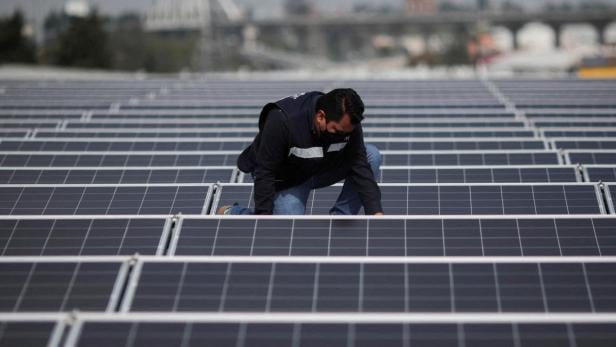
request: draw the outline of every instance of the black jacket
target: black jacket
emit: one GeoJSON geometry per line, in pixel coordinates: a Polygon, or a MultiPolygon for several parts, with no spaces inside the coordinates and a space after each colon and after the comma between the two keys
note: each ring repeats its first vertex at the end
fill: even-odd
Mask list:
{"type": "Polygon", "coordinates": [[[244,150],[238,159],[238,168],[245,173],[254,173],[254,197],[256,214],[272,214],[274,197],[277,192],[300,184],[320,171],[329,168],[344,168],[349,170],[346,179],[350,180],[358,194],[367,214],[382,212],[380,191],[368,164],[361,125],[357,125],[351,135],[340,139],[334,143],[323,143],[314,132],[313,118],[316,112],[316,102],[323,93],[317,92],[308,92],[265,105],[259,117],[259,132],[250,146],[244,150]]]}

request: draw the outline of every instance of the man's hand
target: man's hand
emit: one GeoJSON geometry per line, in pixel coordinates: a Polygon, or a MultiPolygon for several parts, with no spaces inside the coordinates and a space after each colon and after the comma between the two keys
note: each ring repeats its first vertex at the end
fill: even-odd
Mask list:
{"type": "Polygon", "coordinates": [[[385,214],[383,212],[379,212],[374,214],[376,216],[382,216],[385,214]]]}

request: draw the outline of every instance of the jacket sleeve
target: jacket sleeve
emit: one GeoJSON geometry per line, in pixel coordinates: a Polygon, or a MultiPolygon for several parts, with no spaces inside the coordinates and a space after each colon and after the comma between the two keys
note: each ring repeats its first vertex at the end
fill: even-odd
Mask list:
{"type": "Polygon", "coordinates": [[[276,174],[284,160],[288,152],[289,144],[289,130],[285,121],[284,113],[278,109],[273,109],[268,114],[263,128],[261,131],[261,138],[256,158],[257,165],[255,169],[254,188],[255,214],[272,214],[275,194],[276,192],[275,188],[276,174]]]}
{"type": "Polygon", "coordinates": [[[358,195],[364,207],[365,215],[372,215],[376,213],[383,212],[381,201],[381,194],[380,189],[374,178],[372,171],[368,162],[361,125],[359,125],[351,135],[349,142],[349,154],[351,161],[350,171],[347,177],[350,181],[358,195]]]}

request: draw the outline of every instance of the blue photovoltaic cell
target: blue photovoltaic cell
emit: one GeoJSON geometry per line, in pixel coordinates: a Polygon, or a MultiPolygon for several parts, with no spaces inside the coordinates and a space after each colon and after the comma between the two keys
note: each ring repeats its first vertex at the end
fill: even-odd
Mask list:
{"type": "MultiPolygon", "coordinates": [[[[436,112],[422,113],[394,112],[382,113],[376,113],[368,108],[365,113],[367,119],[387,118],[388,119],[400,119],[406,121],[410,119],[417,121],[421,121],[428,122],[434,119],[462,120],[470,118],[483,118],[487,122],[500,120],[503,121],[515,121],[515,114],[511,113],[500,113],[496,112],[484,113],[440,113],[436,112]]],[[[100,114],[95,112],[92,116],[92,121],[104,121],[121,119],[140,120],[150,121],[162,119],[174,119],[179,121],[186,120],[200,120],[205,119],[218,120],[222,117],[229,117],[229,115],[219,114],[196,114],[166,115],[152,114],[152,112],[143,111],[143,113],[133,114],[100,114]]],[[[263,105],[247,111],[239,109],[232,110],[236,114],[231,117],[236,120],[253,121],[252,124],[256,124],[255,118],[259,113],[263,105]],[[249,113],[248,115],[239,113],[240,111],[249,113]]]]}
{"type": "Polygon", "coordinates": [[[154,345],[173,346],[261,347],[266,346],[294,347],[345,346],[353,347],[374,346],[395,347],[414,346],[423,347],[446,346],[475,346],[494,345],[512,347],[551,346],[582,347],[610,346],[616,344],[616,325],[612,323],[540,324],[520,324],[502,323],[480,324],[454,324],[416,323],[410,324],[376,323],[226,323],[120,322],[88,322],[84,324],[77,343],[81,347],[116,346],[149,347],[154,345]]]}
{"type": "MultiPolygon", "coordinates": [[[[449,150],[518,150],[545,149],[545,143],[541,141],[524,140],[512,141],[503,140],[499,141],[451,141],[447,142],[443,141],[437,141],[415,142],[411,141],[407,142],[377,142],[371,143],[381,150],[405,150],[426,151],[449,150]]],[[[366,139],[367,143],[370,143],[369,139],[366,139]]]]}
{"type": "Polygon", "coordinates": [[[239,153],[235,154],[159,154],[155,153],[149,154],[88,154],[88,152],[82,152],[82,154],[46,154],[41,152],[33,154],[0,154],[0,165],[4,167],[112,167],[177,166],[235,166],[239,153]]]}
{"type": "Polygon", "coordinates": [[[41,131],[37,132],[37,138],[85,138],[83,137],[92,138],[169,138],[203,138],[242,137],[253,137],[257,134],[257,130],[251,131],[236,131],[214,132],[170,132],[164,131],[142,130],[143,131],[123,132],[89,132],[53,131],[41,131]]]}
{"type": "Polygon", "coordinates": [[[14,321],[0,321],[0,347],[18,346],[39,347],[44,347],[48,346],[49,341],[56,325],[56,322],[36,322],[14,321]]]}
{"type": "MultiPolygon", "coordinates": [[[[147,166],[232,166],[236,165],[237,157],[240,153],[219,155],[213,154],[121,154],[90,154],[84,152],[80,154],[47,154],[43,153],[27,154],[0,154],[0,164],[4,167],[93,167],[116,166],[136,167],[147,166]]],[[[507,152],[499,153],[430,153],[422,154],[418,153],[410,154],[382,154],[383,165],[394,166],[404,166],[408,165],[419,166],[460,166],[483,165],[550,165],[559,164],[557,152],[531,152],[527,153],[507,152]]],[[[616,164],[616,156],[612,155],[615,159],[611,162],[616,164]]]]}
{"type": "Polygon", "coordinates": [[[219,150],[241,150],[248,146],[250,142],[243,141],[233,142],[191,142],[185,141],[179,142],[143,141],[90,141],[86,140],[74,141],[25,141],[4,141],[0,142],[0,151],[196,151],[219,150]]]}
{"type": "Polygon", "coordinates": [[[130,308],[134,312],[329,312],[616,312],[616,302],[612,294],[616,287],[616,270],[613,263],[440,263],[436,264],[404,263],[373,264],[360,262],[354,263],[268,263],[144,262],[130,308]]]}
{"type": "Polygon", "coordinates": [[[382,183],[543,183],[574,182],[578,181],[574,168],[503,168],[467,169],[463,168],[457,169],[382,169],[380,181],[382,183]]]}
{"type": "Polygon", "coordinates": [[[603,218],[557,219],[471,219],[467,220],[445,219],[431,219],[394,220],[347,221],[320,219],[267,220],[189,219],[182,220],[174,255],[222,256],[226,255],[243,256],[583,256],[616,255],[616,236],[612,231],[616,226],[616,219],[603,218]]]}
{"type": "Polygon", "coordinates": [[[48,187],[44,186],[36,187],[4,186],[0,188],[0,214],[11,215],[99,215],[165,214],[164,215],[181,213],[188,214],[201,214],[210,186],[88,186],[74,187],[64,186],[48,187]]]}
{"type": "Polygon", "coordinates": [[[572,164],[616,164],[616,152],[569,152],[568,155],[572,164]]]}
{"type": "Polygon", "coordinates": [[[393,166],[460,166],[483,165],[544,165],[559,164],[558,156],[556,152],[538,152],[522,153],[508,152],[507,151],[496,153],[442,153],[422,154],[418,153],[410,154],[382,154],[382,165],[393,166]]]}
{"type": "Polygon", "coordinates": [[[607,185],[607,186],[609,193],[609,198],[611,201],[609,202],[613,205],[611,207],[612,211],[610,212],[615,213],[616,213],[616,207],[614,204],[615,201],[616,203],[616,185],[612,184],[607,185]]]}
{"type": "Polygon", "coordinates": [[[575,121],[535,121],[534,124],[536,127],[543,128],[551,128],[549,127],[555,128],[570,127],[574,128],[585,127],[616,127],[616,121],[603,121],[605,120],[597,121],[583,121],[583,118],[575,121]]]}
{"type": "Polygon", "coordinates": [[[163,233],[165,219],[12,219],[0,220],[0,256],[49,256],[60,255],[64,256],[77,255],[132,255],[136,253],[144,255],[155,255],[163,233]]]}
{"type": "Polygon", "coordinates": [[[556,112],[537,112],[533,111],[531,112],[527,112],[526,115],[529,118],[563,118],[582,119],[592,117],[592,118],[599,117],[607,117],[609,118],[616,117],[616,112],[596,112],[593,110],[571,110],[565,109],[564,111],[556,112]]]}
{"type": "Polygon", "coordinates": [[[113,170],[107,169],[103,170],[89,169],[42,170],[38,169],[6,170],[0,170],[0,184],[137,184],[146,183],[150,184],[161,183],[204,183],[231,182],[233,170],[232,168],[218,169],[164,169],[156,168],[154,169],[117,169],[113,170]]]}
{"type": "MultiPolygon", "coordinates": [[[[539,167],[535,168],[449,168],[431,169],[427,168],[407,169],[400,169],[382,168],[379,182],[382,183],[547,183],[570,182],[577,182],[578,178],[576,174],[576,169],[571,167],[555,168],[544,168],[539,167]]],[[[251,175],[244,175],[242,183],[253,183],[251,175]]]]}
{"type": "MultiPolygon", "coordinates": [[[[387,214],[400,215],[483,215],[548,214],[601,214],[601,204],[597,195],[596,187],[592,185],[498,185],[448,186],[426,185],[412,186],[381,186],[382,206],[387,214]]],[[[315,190],[308,196],[306,214],[323,215],[329,214],[341,191],[341,186],[332,186],[315,190]]],[[[217,207],[237,203],[245,207],[253,207],[252,185],[223,186],[217,207]]]]}
{"type": "Polygon", "coordinates": [[[616,149],[616,141],[589,140],[558,140],[554,142],[555,148],[560,149],[616,149]]]}
{"type": "Polygon", "coordinates": [[[607,182],[616,182],[616,165],[613,167],[588,167],[586,168],[588,175],[589,180],[592,182],[600,182],[598,181],[607,182]]]}
{"type": "MultiPolygon", "coordinates": [[[[96,121],[75,123],[71,121],[66,126],[67,130],[78,129],[99,129],[112,128],[135,129],[197,129],[236,128],[256,125],[254,116],[242,117],[234,117],[233,119],[237,123],[221,122],[216,122],[216,119],[208,119],[208,122],[199,122],[199,120],[188,122],[173,121],[173,119],[178,120],[185,120],[185,117],[162,117],[167,121],[163,122],[156,122],[157,116],[149,114],[139,116],[141,119],[135,123],[135,118],[131,117],[114,116],[106,122],[96,121]]],[[[514,121],[486,119],[479,117],[480,121],[475,116],[475,120],[470,120],[458,119],[454,121],[447,121],[445,120],[435,121],[415,119],[388,118],[375,119],[368,118],[363,122],[364,130],[375,128],[404,127],[421,128],[458,128],[454,130],[464,130],[464,128],[523,128],[527,125],[521,121],[514,121]]],[[[97,114],[92,117],[97,118],[97,114]]]]}
{"type": "Polygon", "coordinates": [[[0,130],[0,137],[7,138],[22,138],[26,136],[27,132],[28,131],[22,130],[24,131],[16,130],[0,130]]]}
{"type": "MultiPolygon", "coordinates": [[[[213,138],[236,137],[254,137],[257,133],[258,129],[248,131],[237,131],[221,130],[217,132],[206,132],[190,131],[174,132],[149,130],[114,132],[90,132],[86,133],[82,132],[60,131],[39,131],[36,135],[37,138],[80,138],[84,137],[93,138],[213,138]]],[[[527,130],[519,130],[515,131],[505,130],[487,131],[489,130],[467,131],[463,130],[447,131],[388,131],[364,130],[364,136],[369,137],[392,137],[397,138],[401,137],[418,138],[485,138],[498,137],[502,138],[511,137],[533,137],[535,132],[527,130]]],[[[25,131],[23,135],[17,137],[24,137],[25,131]]]]}
{"type": "MultiPolygon", "coordinates": [[[[242,150],[250,145],[250,141],[225,142],[169,141],[162,142],[158,141],[89,141],[85,140],[77,141],[24,141],[0,141],[0,151],[195,151],[218,150],[242,150]]],[[[495,140],[493,141],[403,141],[373,142],[380,150],[500,150],[545,149],[544,141],[522,140],[495,140]]],[[[371,141],[366,138],[367,143],[371,141]]]]}
{"type": "Polygon", "coordinates": [[[18,124],[13,120],[28,120],[31,122],[23,122],[23,124],[35,124],[32,126],[38,128],[43,127],[56,127],[58,122],[68,119],[79,119],[83,116],[83,112],[76,112],[64,111],[55,113],[51,112],[37,113],[32,111],[30,112],[8,113],[0,112],[0,123],[6,123],[6,120],[10,120],[10,124],[18,124]],[[40,120],[40,122],[36,122],[36,120],[40,120]]]}
{"type": "Polygon", "coordinates": [[[578,130],[578,131],[573,130],[569,131],[564,131],[560,130],[560,131],[549,130],[544,132],[545,137],[612,137],[616,136],[616,131],[605,131],[607,130],[599,131],[595,130],[591,131],[582,131],[578,130]]]}
{"type": "Polygon", "coordinates": [[[118,277],[121,263],[119,261],[103,263],[87,262],[20,262],[12,263],[0,262],[0,274],[3,279],[2,292],[0,299],[0,312],[64,312],[78,309],[82,311],[105,311],[110,303],[111,295],[118,277]]]}
{"type": "Polygon", "coordinates": [[[17,128],[21,129],[28,130],[28,129],[33,130],[37,128],[56,128],[60,122],[60,120],[56,121],[39,121],[25,120],[19,116],[16,118],[11,119],[7,121],[7,118],[0,116],[0,126],[4,128],[13,128],[13,129],[17,128]]]}

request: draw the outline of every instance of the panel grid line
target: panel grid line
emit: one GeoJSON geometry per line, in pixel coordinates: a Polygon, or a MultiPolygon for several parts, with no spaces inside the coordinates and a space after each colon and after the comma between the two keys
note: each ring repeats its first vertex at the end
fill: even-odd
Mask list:
{"type": "Polygon", "coordinates": [[[555,237],[558,247],[559,255],[562,256],[564,255],[562,249],[562,247],[559,235],[558,228],[556,224],[556,220],[554,218],[553,223],[553,224],[555,232],[555,237]]]}
{"type": "Polygon", "coordinates": [[[16,221],[14,225],[12,227],[7,240],[3,248],[2,252],[2,256],[5,256],[9,246],[11,240],[13,239],[19,223],[16,221]]]}
{"type": "Polygon", "coordinates": [[[37,264],[38,263],[32,263],[26,279],[25,278],[24,284],[17,298],[13,307],[13,312],[17,312],[20,307],[21,303],[23,300],[28,287],[29,287],[32,277],[34,274],[37,264]]]}
{"type": "Polygon", "coordinates": [[[457,312],[456,307],[456,303],[454,291],[455,286],[453,272],[452,268],[452,264],[447,264],[448,268],[449,292],[450,309],[453,313],[457,312]]]}
{"type": "Polygon", "coordinates": [[[65,309],[66,304],[71,293],[74,288],[75,281],[79,272],[81,265],[80,261],[79,263],[78,261],[75,265],[72,275],[67,288],[64,294],[62,301],[60,305],[60,311],[64,311],[65,309]]]}
{"type": "Polygon", "coordinates": [[[181,294],[183,290],[185,282],[185,278],[188,266],[188,263],[184,263],[182,266],[182,269],[180,273],[180,280],[179,280],[175,295],[174,296],[174,300],[172,308],[173,311],[177,311],[180,301],[181,294]]]}
{"type": "Polygon", "coordinates": [[[229,279],[230,281],[232,263],[228,263],[227,265],[225,277],[221,293],[221,297],[220,302],[218,309],[218,312],[223,312],[224,310],[225,304],[227,297],[227,293],[229,285],[229,279]]]}
{"type": "Polygon", "coordinates": [[[588,275],[587,273],[586,264],[582,262],[581,266],[582,268],[585,285],[586,290],[591,310],[591,312],[595,313],[597,312],[595,307],[594,300],[591,287],[589,283],[588,275]]]}
{"type": "MultiPolygon", "coordinates": [[[[49,232],[48,232],[43,245],[39,254],[41,256],[45,255],[44,254],[44,250],[48,247],[47,246],[51,237],[51,235],[56,225],[57,221],[58,220],[53,220],[52,224],[50,228],[49,232]]],[[[8,242],[7,240],[7,244],[8,246],[8,242]]],[[[17,221],[16,224],[17,226],[17,221]]]]}
{"type": "Polygon", "coordinates": [[[571,324],[565,324],[566,329],[567,333],[567,338],[569,342],[570,347],[577,347],[577,344],[571,324]]]}
{"type": "Polygon", "coordinates": [[[273,291],[274,281],[276,270],[276,263],[273,263],[270,269],[270,270],[267,295],[266,294],[266,299],[265,312],[270,312],[271,310],[271,304],[273,291]]]}
{"type": "Polygon", "coordinates": [[[538,272],[539,282],[541,291],[542,301],[545,313],[546,312],[551,312],[548,306],[548,301],[547,299],[545,286],[543,278],[542,267],[540,263],[536,264],[536,265],[538,272]]]}
{"type": "Polygon", "coordinates": [[[311,304],[311,312],[313,313],[317,312],[317,304],[319,292],[320,282],[319,283],[321,269],[320,268],[321,263],[317,263],[316,265],[315,263],[315,273],[313,283],[312,297],[311,304]]]}
{"type": "Polygon", "coordinates": [[[493,263],[492,266],[493,275],[493,279],[495,284],[495,290],[496,296],[495,294],[497,306],[497,312],[501,313],[503,312],[502,307],[502,294],[500,290],[498,277],[498,273],[497,268],[495,263],[493,263]]]}
{"type": "Polygon", "coordinates": [[[591,219],[591,224],[595,241],[595,245],[596,244],[599,256],[603,256],[602,249],[602,248],[600,245],[599,240],[597,236],[597,233],[595,223],[593,219],[591,219]]]}

